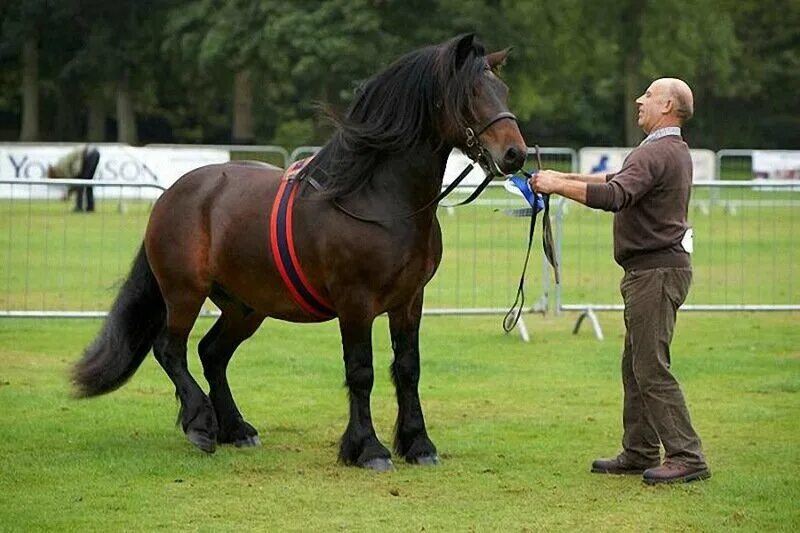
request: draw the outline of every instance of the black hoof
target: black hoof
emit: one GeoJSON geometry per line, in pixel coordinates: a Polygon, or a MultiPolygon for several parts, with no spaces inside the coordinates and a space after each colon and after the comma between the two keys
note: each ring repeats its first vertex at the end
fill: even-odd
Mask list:
{"type": "Polygon", "coordinates": [[[261,446],[260,438],[256,435],[249,435],[245,437],[235,440],[233,444],[236,447],[257,447],[261,446]]]}
{"type": "Polygon", "coordinates": [[[434,466],[439,464],[439,460],[438,455],[432,454],[409,459],[408,463],[425,466],[434,466]]]}
{"type": "Polygon", "coordinates": [[[192,429],[187,431],[186,434],[187,439],[201,450],[207,453],[214,453],[216,449],[216,443],[214,439],[210,439],[208,435],[192,429]]]}
{"type": "Polygon", "coordinates": [[[394,470],[394,466],[391,459],[383,458],[376,458],[369,460],[360,465],[362,468],[369,469],[373,470],[377,472],[385,472],[394,470]]]}

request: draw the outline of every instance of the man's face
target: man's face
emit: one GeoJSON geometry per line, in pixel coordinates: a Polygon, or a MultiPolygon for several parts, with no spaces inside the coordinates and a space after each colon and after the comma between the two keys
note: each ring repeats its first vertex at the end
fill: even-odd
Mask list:
{"type": "Polygon", "coordinates": [[[638,124],[645,133],[649,134],[667,111],[667,96],[664,85],[656,81],[650,85],[643,95],[636,99],[638,107],[638,124]]]}

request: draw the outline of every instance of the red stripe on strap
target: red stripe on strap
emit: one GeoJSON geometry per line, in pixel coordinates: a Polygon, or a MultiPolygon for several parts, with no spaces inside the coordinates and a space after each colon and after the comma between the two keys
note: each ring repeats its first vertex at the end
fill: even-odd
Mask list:
{"type": "Polygon", "coordinates": [[[270,221],[270,238],[271,248],[274,260],[279,273],[285,285],[289,291],[292,297],[302,308],[305,311],[313,316],[320,318],[327,318],[322,316],[315,310],[308,305],[292,284],[281,258],[278,240],[277,229],[278,215],[280,208],[280,203],[288,182],[282,180],[274,201],[270,221]]]}
{"type": "Polygon", "coordinates": [[[295,269],[301,282],[309,293],[321,304],[330,309],[334,309],[328,300],[319,295],[306,278],[301,267],[295,251],[295,247],[293,239],[293,208],[294,200],[298,187],[294,187],[290,193],[289,202],[287,208],[287,239],[290,256],[295,269]]]}

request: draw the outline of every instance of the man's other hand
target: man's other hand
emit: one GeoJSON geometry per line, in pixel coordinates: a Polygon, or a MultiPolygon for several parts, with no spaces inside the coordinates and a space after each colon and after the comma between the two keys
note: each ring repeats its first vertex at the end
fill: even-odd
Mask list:
{"type": "Polygon", "coordinates": [[[561,179],[565,179],[565,174],[552,170],[541,170],[529,180],[531,187],[535,192],[543,194],[550,194],[557,191],[556,190],[561,179]]]}

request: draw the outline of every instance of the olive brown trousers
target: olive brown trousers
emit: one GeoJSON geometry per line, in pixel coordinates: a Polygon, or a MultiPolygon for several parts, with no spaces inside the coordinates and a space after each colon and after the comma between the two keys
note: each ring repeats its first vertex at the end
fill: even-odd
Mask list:
{"type": "Polygon", "coordinates": [[[670,347],[676,322],[677,311],[687,297],[692,278],[692,268],[653,268],[644,270],[632,270],[625,272],[621,284],[621,292],[625,303],[624,317],[626,332],[622,363],[622,372],[624,392],[623,425],[623,454],[634,464],[652,465],[660,460],[660,443],[665,449],[665,460],[693,466],[706,466],[700,439],[693,427],[682,391],[671,371],[670,347]]]}

